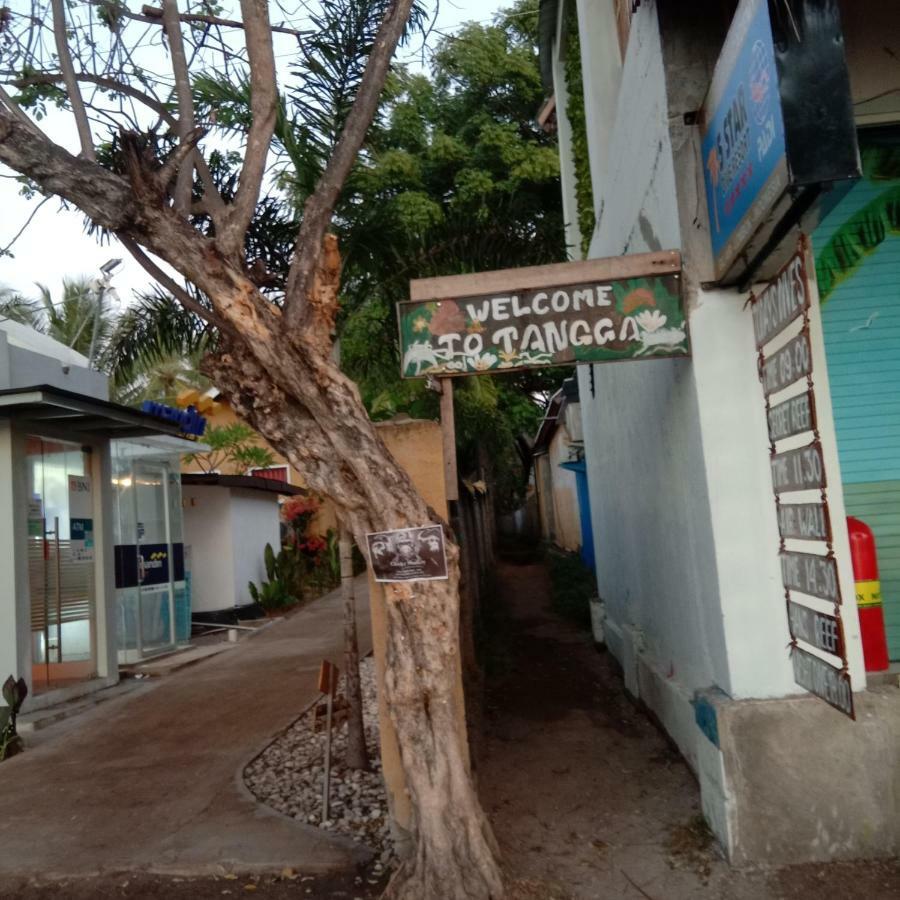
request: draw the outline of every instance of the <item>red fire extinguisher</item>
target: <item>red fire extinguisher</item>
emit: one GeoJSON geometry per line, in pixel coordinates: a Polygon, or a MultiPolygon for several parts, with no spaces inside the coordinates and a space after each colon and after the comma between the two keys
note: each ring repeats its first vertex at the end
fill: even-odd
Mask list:
{"type": "Polygon", "coordinates": [[[856,596],[866,672],[885,671],[889,666],[889,661],[876,550],[874,535],[870,527],[856,517],[848,516],[847,521],[852,563],[856,588],[856,596]]]}

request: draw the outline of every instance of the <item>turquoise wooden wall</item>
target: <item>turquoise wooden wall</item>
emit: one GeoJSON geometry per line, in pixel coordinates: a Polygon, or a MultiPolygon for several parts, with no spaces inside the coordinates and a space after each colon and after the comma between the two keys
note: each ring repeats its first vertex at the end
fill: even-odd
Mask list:
{"type": "MultiPolygon", "coordinates": [[[[874,531],[877,543],[890,657],[900,660],[900,236],[889,236],[847,280],[842,283],[823,301],[822,315],[846,511],[867,523],[874,531]]],[[[813,235],[814,250],[819,251],[847,219],[889,187],[895,187],[900,182],[863,179],[836,204],[813,235]]]]}

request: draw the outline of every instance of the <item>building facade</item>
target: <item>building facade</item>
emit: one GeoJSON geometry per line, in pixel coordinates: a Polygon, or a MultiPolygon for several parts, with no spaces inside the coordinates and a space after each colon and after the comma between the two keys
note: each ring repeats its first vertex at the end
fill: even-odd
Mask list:
{"type": "Polygon", "coordinates": [[[739,3],[715,0],[687,4],[663,0],[546,0],[541,6],[542,69],[555,98],[570,256],[600,258],[677,249],[692,349],[690,359],[660,359],[578,367],[599,593],[605,605],[604,633],[610,650],[621,663],[627,688],[652,710],[699,778],[705,817],[734,862],[782,862],[897,853],[900,837],[900,692],[874,679],[867,685],[845,514],[854,513],[873,526],[882,556],[890,646],[896,657],[897,554],[896,449],[898,322],[896,206],[890,206],[892,123],[900,122],[900,97],[888,75],[888,61],[900,45],[900,9],[885,4],[790,0],[784,5],[802,22],[805,7],[840,8],[852,100],[866,175],[826,193],[781,240],[797,243],[799,230],[807,234],[821,283],[824,264],[834,273],[813,298],[807,315],[817,421],[839,590],[847,672],[854,688],[856,722],[809,695],[796,682],[779,548],[800,552],[802,544],[781,541],[770,459],[770,440],[749,289],[717,285],[706,196],[701,110],[739,3]],[[852,218],[866,208],[877,236],[852,218]],[[845,247],[867,247],[851,261],[845,247]],[[843,228],[844,244],[831,242],[843,228]]]}

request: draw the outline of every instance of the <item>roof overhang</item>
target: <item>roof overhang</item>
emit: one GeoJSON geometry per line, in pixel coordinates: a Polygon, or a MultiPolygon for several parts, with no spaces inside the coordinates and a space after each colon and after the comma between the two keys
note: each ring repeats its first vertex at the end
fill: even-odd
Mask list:
{"type": "Polygon", "coordinates": [[[193,486],[214,486],[255,490],[289,496],[305,493],[305,489],[297,487],[286,482],[258,476],[242,476],[213,473],[182,473],[181,478],[182,485],[193,486]]]}
{"type": "Polygon", "coordinates": [[[55,427],[82,438],[125,438],[158,435],[183,436],[177,427],[134,408],[45,385],[31,387],[0,390],[0,418],[10,418],[37,429],[41,427],[55,427]]]}

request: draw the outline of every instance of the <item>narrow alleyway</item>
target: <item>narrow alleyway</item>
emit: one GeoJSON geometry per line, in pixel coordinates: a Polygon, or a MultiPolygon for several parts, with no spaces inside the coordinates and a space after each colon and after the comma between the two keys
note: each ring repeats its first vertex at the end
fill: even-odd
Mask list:
{"type": "Polygon", "coordinates": [[[546,566],[501,564],[497,575],[498,593],[486,714],[486,734],[479,769],[479,785],[511,874],[533,884],[532,894],[546,900],[571,897],[575,900],[761,900],[804,897],[895,898],[900,895],[900,868],[890,863],[800,866],[778,871],[734,871],[723,861],[701,818],[699,788],[685,763],[650,720],[627,698],[613,659],[593,646],[590,635],[557,616],[550,606],[550,583],[546,566]]]}

